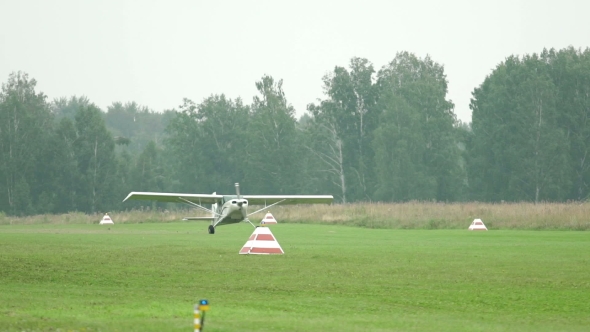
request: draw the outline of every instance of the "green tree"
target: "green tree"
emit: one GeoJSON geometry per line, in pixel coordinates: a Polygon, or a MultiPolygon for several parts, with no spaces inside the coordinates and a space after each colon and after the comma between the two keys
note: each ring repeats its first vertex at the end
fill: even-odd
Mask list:
{"type": "Polygon", "coordinates": [[[198,192],[205,189],[201,183],[207,179],[206,175],[201,170],[201,166],[204,161],[200,153],[201,144],[200,139],[201,134],[197,117],[197,105],[190,100],[185,98],[183,104],[171,119],[166,129],[167,137],[164,142],[166,149],[166,154],[170,164],[172,181],[171,186],[174,191],[183,192],[198,192]]]}
{"type": "Polygon", "coordinates": [[[511,163],[503,151],[505,147],[504,136],[510,123],[508,113],[512,110],[514,102],[514,96],[511,92],[512,86],[510,78],[510,73],[517,64],[514,58],[508,58],[495,68],[492,74],[488,76],[480,86],[473,91],[470,106],[472,113],[471,134],[467,142],[468,159],[467,160],[468,180],[472,199],[480,201],[494,201],[509,200],[507,194],[511,163]]]}
{"type": "Polygon", "coordinates": [[[160,157],[160,152],[153,141],[148,144],[144,150],[139,156],[135,164],[135,165],[132,177],[134,190],[139,191],[164,191],[164,179],[162,167],[162,163],[160,157]]]}
{"type": "Polygon", "coordinates": [[[512,123],[518,125],[518,129],[509,133],[514,142],[520,142],[505,152],[510,154],[510,159],[514,164],[510,185],[511,196],[539,202],[539,200],[564,200],[569,184],[566,174],[569,170],[567,159],[568,149],[567,141],[563,132],[557,125],[557,88],[550,78],[545,60],[534,54],[523,58],[519,67],[521,80],[516,90],[516,106],[512,123]]]}
{"type": "MultiPolygon", "coordinates": [[[[140,154],[132,167],[128,182],[129,182],[128,188],[131,187],[133,191],[163,192],[167,190],[166,179],[164,171],[164,165],[161,157],[162,153],[153,141],[150,141],[147,145],[142,153],[140,154]]],[[[119,161],[120,168],[119,173],[125,174],[125,166],[129,160],[128,154],[124,151],[119,161]]],[[[158,206],[157,202],[152,202],[151,205],[153,209],[158,206]]],[[[128,207],[133,206],[133,201],[125,205],[128,207]]],[[[134,204],[137,206],[146,204],[134,204]]]]}
{"type": "Polygon", "coordinates": [[[590,49],[577,50],[572,47],[557,51],[553,49],[544,51],[542,55],[548,64],[551,77],[558,90],[557,97],[558,122],[567,138],[569,145],[569,160],[571,169],[569,180],[572,184],[568,199],[585,200],[590,194],[590,60],[590,49]]]}
{"type": "Polygon", "coordinates": [[[47,161],[42,158],[43,154],[51,140],[52,124],[53,120],[46,102],[46,97],[43,93],[35,91],[36,79],[30,79],[27,73],[17,72],[9,75],[8,83],[2,84],[2,90],[0,94],[0,189],[0,211],[5,211],[11,214],[29,214],[37,212],[46,212],[45,209],[51,209],[51,204],[43,190],[47,188],[48,177],[44,167],[47,161]],[[38,203],[41,197],[44,203],[41,208],[38,203]]]}
{"type": "MultiPolygon", "coordinates": [[[[312,158],[308,158],[308,170],[313,170],[313,172],[307,171],[307,177],[312,180],[316,187],[325,188],[327,191],[335,194],[337,200],[343,203],[347,203],[347,186],[343,142],[338,133],[335,122],[326,121],[322,121],[321,117],[309,117],[302,126],[303,130],[303,141],[307,151],[312,158]]],[[[321,110],[317,109],[316,105],[309,105],[309,110],[313,113],[320,114],[321,110]]],[[[306,192],[313,191],[313,185],[306,192]]]]}
{"type": "Polygon", "coordinates": [[[563,200],[569,186],[567,176],[569,166],[567,160],[568,144],[564,134],[557,124],[558,114],[556,104],[558,91],[549,74],[547,60],[535,54],[520,58],[512,56],[499,65],[480,87],[474,90],[471,106],[473,111],[472,122],[473,134],[468,144],[469,158],[469,180],[472,190],[480,193],[479,197],[484,200],[493,201],[508,200],[512,201],[525,200],[537,202],[541,200],[563,200]]]}
{"type": "Polygon", "coordinates": [[[300,133],[296,129],[295,109],[287,102],[285,94],[282,88],[282,80],[276,82],[271,76],[264,76],[255,84],[260,96],[254,97],[249,128],[249,136],[245,147],[246,177],[244,182],[250,192],[262,192],[270,194],[280,194],[295,193],[301,190],[300,175],[300,159],[303,152],[302,147],[298,142],[300,133]]]}
{"type": "Polygon", "coordinates": [[[460,198],[464,179],[456,129],[457,121],[453,110],[454,106],[452,102],[446,99],[447,91],[447,82],[443,66],[434,62],[428,55],[423,60],[408,52],[397,53],[393,60],[379,71],[378,76],[379,98],[378,107],[383,110],[375,136],[374,148],[376,152],[378,182],[377,199],[400,201],[415,199],[431,199],[443,201],[452,201],[460,198]]]}
{"type": "MultiPolygon", "coordinates": [[[[116,178],[115,183],[112,189],[113,197],[119,198],[113,204],[113,209],[130,209],[137,205],[133,202],[122,202],[123,198],[127,196],[132,191],[139,191],[132,179],[134,170],[134,157],[127,150],[122,150],[117,153],[116,159],[117,161],[116,178]]],[[[165,189],[160,191],[166,191],[165,189]]]]}
{"type": "Polygon", "coordinates": [[[59,212],[64,213],[78,210],[77,199],[80,177],[76,152],[74,147],[77,137],[76,129],[73,121],[68,117],[63,117],[57,125],[55,142],[53,152],[56,160],[59,161],[60,169],[55,175],[55,187],[54,191],[56,194],[58,202],[55,212],[59,212]]]}
{"type": "Polygon", "coordinates": [[[246,136],[249,120],[249,109],[239,98],[235,101],[227,98],[223,95],[216,95],[205,99],[201,104],[197,105],[193,101],[186,99],[179,112],[171,119],[167,128],[166,150],[167,158],[173,162],[171,176],[176,181],[173,186],[179,190],[193,192],[210,192],[218,190],[232,191],[234,182],[241,182],[244,176],[243,170],[245,166],[246,151],[246,136]]]}
{"type": "Polygon", "coordinates": [[[222,95],[215,95],[205,99],[198,107],[198,119],[200,127],[200,155],[203,160],[201,168],[208,177],[208,191],[221,190],[233,190],[234,182],[242,182],[244,178],[244,168],[246,164],[247,131],[249,126],[249,107],[243,104],[242,99],[231,100],[222,95]]]}
{"type": "Polygon", "coordinates": [[[54,99],[50,106],[52,112],[55,116],[55,119],[59,121],[60,120],[65,117],[73,121],[76,113],[82,107],[88,106],[91,104],[89,100],[86,96],[76,97],[78,96],[73,96],[69,98],[63,97],[54,99]]]}
{"type": "Polygon", "coordinates": [[[120,102],[115,102],[108,106],[106,114],[104,114],[106,127],[111,131],[118,145],[125,145],[125,149],[133,153],[140,154],[150,141],[154,141],[157,146],[162,147],[166,127],[170,117],[169,110],[162,113],[152,111],[147,107],[138,105],[136,102],[129,102],[124,104],[120,102]]]}
{"type": "Polygon", "coordinates": [[[302,153],[299,158],[299,184],[302,193],[311,194],[320,194],[333,193],[338,201],[345,201],[345,197],[341,197],[339,193],[343,192],[339,180],[339,172],[341,163],[339,163],[339,155],[334,154],[332,149],[338,149],[341,145],[334,145],[332,138],[334,133],[327,129],[316,123],[316,119],[308,113],[304,113],[296,123],[296,129],[298,133],[298,144],[302,149],[302,153]]]}
{"type": "Polygon", "coordinates": [[[424,134],[416,128],[420,128],[423,120],[419,113],[401,97],[390,94],[381,98],[381,103],[388,106],[381,117],[382,121],[381,125],[376,129],[374,145],[375,146],[377,177],[380,181],[375,196],[377,200],[393,201],[426,200],[436,198],[436,178],[429,170],[424,159],[428,152],[424,134]]]}
{"type": "Polygon", "coordinates": [[[80,179],[78,192],[78,208],[86,212],[105,212],[111,209],[120,199],[112,194],[115,186],[117,164],[115,156],[115,144],[112,136],[106,128],[101,110],[92,104],[79,109],[75,116],[75,121],[77,137],[73,145],[76,155],[80,179]]]}
{"type": "MultiPolygon", "coordinates": [[[[373,81],[374,70],[372,64],[366,59],[356,57],[351,59],[348,69],[336,66],[334,71],[323,78],[325,92],[328,97],[317,105],[312,104],[307,107],[315,119],[316,125],[326,128],[333,133],[329,135],[331,147],[328,152],[334,157],[342,151],[342,174],[331,173],[339,179],[331,181],[337,183],[341,193],[341,199],[350,201],[370,199],[376,182],[374,175],[373,165],[372,132],[377,127],[380,111],[375,106],[378,96],[373,81]]],[[[334,169],[334,164],[324,159],[326,168],[334,169]]],[[[325,154],[327,151],[315,151],[319,154],[325,154]]]]}

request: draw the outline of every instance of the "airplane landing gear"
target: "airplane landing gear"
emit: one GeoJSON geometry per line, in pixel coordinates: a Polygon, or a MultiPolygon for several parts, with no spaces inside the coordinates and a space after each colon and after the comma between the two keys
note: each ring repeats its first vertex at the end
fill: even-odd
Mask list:
{"type": "Polygon", "coordinates": [[[208,228],[208,233],[210,234],[214,234],[215,232],[215,227],[214,229],[213,225],[209,225],[208,228]]]}

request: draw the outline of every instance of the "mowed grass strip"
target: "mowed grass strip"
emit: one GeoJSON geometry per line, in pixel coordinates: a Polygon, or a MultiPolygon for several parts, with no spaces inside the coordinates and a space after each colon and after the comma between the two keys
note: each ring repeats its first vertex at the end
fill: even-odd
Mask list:
{"type": "Polygon", "coordinates": [[[0,225],[0,331],[192,331],[193,306],[201,297],[210,300],[212,310],[206,314],[206,331],[488,331],[587,331],[590,321],[590,233],[569,231],[527,231],[407,230],[371,229],[331,225],[279,224],[270,227],[285,251],[285,255],[269,256],[237,255],[253,230],[248,224],[219,227],[216,235],[207,235],[205,223],[152,223],[100,226],[95,224],[41,225],[0,225]]]}

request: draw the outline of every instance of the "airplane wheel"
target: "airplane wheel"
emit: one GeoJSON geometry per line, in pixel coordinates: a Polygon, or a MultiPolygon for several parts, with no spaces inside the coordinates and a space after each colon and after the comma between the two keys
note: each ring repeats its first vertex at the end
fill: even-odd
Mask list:
{"type": "Polygon", "coordinates": [[[211,225],[209,225],[208,229],[208,233],[210,234],[214,234],[215,232],[215,228],[211,225]]]}

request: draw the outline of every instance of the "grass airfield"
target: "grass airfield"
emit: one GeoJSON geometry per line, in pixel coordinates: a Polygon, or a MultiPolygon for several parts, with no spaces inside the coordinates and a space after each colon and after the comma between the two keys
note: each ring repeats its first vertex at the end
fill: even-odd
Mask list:
{"type": "Polygon", "coordinates": [[[306,224],[278,224],[270,227],[285,252],[285,256],[237,255],[253,230],[248,223],[219,227],[215,235],[206,234],[206,223],[168,223],[118,224],[108,226],[93,224],[72,224],[0,225],[0,331],[192,331],[193,304],[202,298],[209,300],[211,308],[206,317],[205,331],[587,331],[590,323],[590,233],[581,231],[544,231],[502,230],[483,232],[460,230],[419,230],[373,229],[343,226],[306,224]]]}

